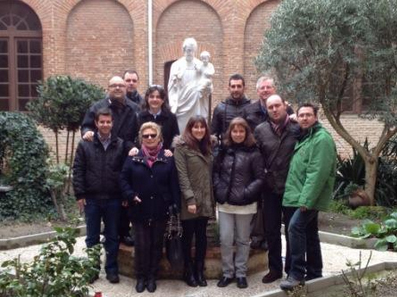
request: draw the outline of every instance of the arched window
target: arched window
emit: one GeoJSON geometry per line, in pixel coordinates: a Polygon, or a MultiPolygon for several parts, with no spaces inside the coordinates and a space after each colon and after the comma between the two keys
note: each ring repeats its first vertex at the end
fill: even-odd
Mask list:
{"type": "Polygon", "coordinates": [[[26,104],[31,100],[37,97],[37,93],[36,89],[38,80],[42,80],[42,31],[40,21],[34,11],[25,4],[19,1],[12,0],[0,1],[0,111],[13,111],[17,110],[24,111],[26,104]]]}

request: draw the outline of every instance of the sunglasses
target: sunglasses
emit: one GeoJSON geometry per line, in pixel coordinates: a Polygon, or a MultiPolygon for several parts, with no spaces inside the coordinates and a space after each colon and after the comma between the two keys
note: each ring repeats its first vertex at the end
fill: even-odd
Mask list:
{"type": "Polygon", "coordinates": [[[157,137],[157,134],[144,134],[143,133],[142,138],[146,139],[150,138],[149,137],[153,139],[157,137]]]}

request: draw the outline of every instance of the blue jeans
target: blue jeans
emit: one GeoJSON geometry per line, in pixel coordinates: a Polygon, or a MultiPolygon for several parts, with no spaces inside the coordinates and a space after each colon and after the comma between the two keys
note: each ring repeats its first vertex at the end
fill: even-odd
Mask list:
{"type": "Polygon", "coordinates": [[[288,231],[290,256],[290,266],[289,275],[295,279],[300,281],[304,279],[306,274],[306,278],[309,279],[317,278],[322,276],[322,259],[321,250],[318,232],[318,210],[308,210],[301,212],[299,208],[293,214],[289,223],[288,231]]]}
{"type": "Polygon", "coordinates": [[[118,274],[118,266],[117,259],[119,247],[118,230],[120,218],[121,204],[121,199],[86,199],[86,204],[84,209],[87,228],[87,234],[85,242],[87,247],[92,247],[100,243],[100,238],[101,218],[103,221],[105,226],[104,231],[104,235],[106,239],[104,245],[106,253],[106,259],[105,268],[106,274],[118,274]]]}

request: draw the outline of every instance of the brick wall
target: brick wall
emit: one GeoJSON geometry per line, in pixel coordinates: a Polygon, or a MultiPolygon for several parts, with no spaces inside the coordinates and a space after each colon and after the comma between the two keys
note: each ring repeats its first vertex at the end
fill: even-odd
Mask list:
{"type": "MultiPolygon", "coordinates": [[[[43,68],[45,77],[54,74],[68,74],[81,77],[105,87],[110,76],[121,73],[128,68],[136,68],[140,75],[141,81],[139,91],[143,94],[148,83],[148,35],[147,0],[22,0],[36,12],[42,24],[43,32],[43,68]]],[[[272,12],[281,0],[153,0],[153,35],[154,83],[164,84],[164,63],[182,57],[182,42],[187,37],[195,37],[199,46],[198,53],[205,49],[211,53],[216,72],[214,79],[213,107],[228,95],[227,87],[229,75],[238,72],[245,76],[247,85],[246,92],[249,97],[256,98],[255,84],[258,77],[253,61],[259,50],[265,29],[269,27],[269,19],[272,12]]],[[[362,142],[367,134],[372,144],[377,141],[382,126],[374,121],[366,121],[349,114],[343,118],[348,130],[353,132],[362,142]]],[[[349,147],[334,134],[340,152],[350,152],[349,147]]],[[[43,129],[43,133],[51,146],[55,141],[53,135],[43,129]]]]}

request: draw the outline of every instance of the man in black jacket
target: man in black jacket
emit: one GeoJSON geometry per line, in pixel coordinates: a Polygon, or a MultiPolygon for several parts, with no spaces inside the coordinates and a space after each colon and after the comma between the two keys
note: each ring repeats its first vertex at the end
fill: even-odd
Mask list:
{"type": "MultiPolygon", "coordinates": [[[[255,128],[254,135],[265,162],[265,168],[266,174],[265,178],[263,215],[265,228],[265,236],[268,243],[269,252],[268,253],[269,272],[262,279],[262,283],[270,283],[282,277],[282,262],[281,251],[282,253],[281,238],[282,200],[290,162],[294,152],[294,148],[298,138],[300,129],[298,124],[290,119],[287,113],[287,104],[279,95],[271,95],[266,101],[266,107],[269,119],[255,128]]],[[[289,255],[287,246],[287,258],[286,263],[289,263],[289,255]]],[[[284,269],[288,271],[288,266],[284,269]]]]}
{"type": "MultiPolygon", "coordinates": [[[[119,185],[119,175],[121,171],[125,157],[125,153],[122,139],[111,133],[113,125],[112,112],[107,108],[102,108],[97,111],[95,117],[95,125],[98,131],[94,132],[93,141],[87,141],[81,140],[76,151],[76,155],[73,168],[73,186],[80,212],[85,212],[85,216],[87,228],[86,243],[87,247],[92,247],[100,243],[100,238],[101,220],[103,220],[105,227],[104,229],[106,240],[104,244],[106,252],[106,263],[105,265],[106,277],[110,283],[119,283],[117,256],[119,248],[118,228],[120,220],[121,203],[121,191],[119,185]]],[[[92,279],[93,282],[98,278],[99,272],[92,279]]],[[[99,259],[98,260],[98,268],[100,268],[99,259]]]]}
{"type": "Polygon", "coordinates": [[[245,107],[250,104],[250,100],[246,97],[244,93],[245,85],[245,81],[242,75],[238,74],[233,74],[229,79],[229,88],[230,96],[226,100],[221,102],[217,106],[214,110],[211,125],[211,133],[218,137],[218,139],[221,139],[223,134],[225,133],[232,119],[239,116],[242,117],[244,108],[245,107]]]}
{"type": "Polygon", "coordinates": [[[126,70],[123,75],[123,78],[126,84],[126,97],[130,100],[138,105],[140,111],[143,103],[143,99],[140,94],[139,94],[137,89],[139,84],[139,77],[138,73],[134,70],[126,70]]]}
{"type": "MultiPolygon", "coordinates": [[[[137,118],[138,106],[137,104],[126,98],[126,84],[122,78],[118,76],[114,76],[109,80],[107,97],[93,104],[87,112],[83,121],[81,129],[82,138],[87,141],[92,141],[96,128],[94,118],[97,111],[101,108],[107,107],[112,111],[113,119],[112,135],[120,138],[124,141],[124,145],[129,152],[129,155],[133,155],[132,151],[138,132],[139,127],[137,118]]],[[[120,241],[127,245],[133,245],[133,239],[130,235],[130,224],[127,212],[127,208],[122,209],[120,228],[120,241]]]]}

